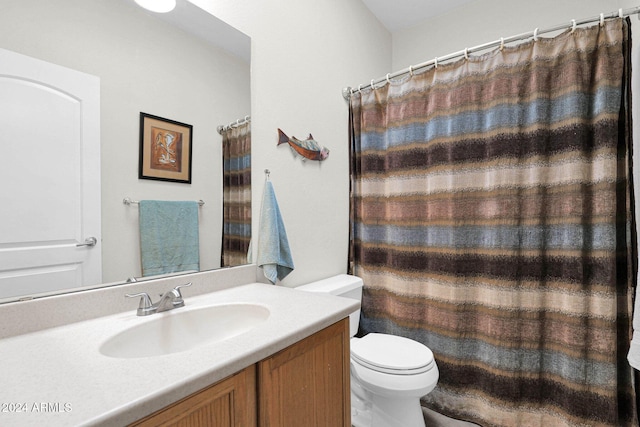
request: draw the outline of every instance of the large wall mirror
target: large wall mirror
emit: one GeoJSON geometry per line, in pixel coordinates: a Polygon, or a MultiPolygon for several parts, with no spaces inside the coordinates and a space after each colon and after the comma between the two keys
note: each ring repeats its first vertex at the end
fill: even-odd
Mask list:
{"type": "MultiPolygon", "coordinates": [[[[0,48],[15,52],[95,76],[100,79],[101,246],[102,254],[102,279],[100,284],[85,284],[91,286],[112,285],[125,282],[129,277],[141,277],[140,241],[137,204],[123,204],[125,198],[136,200],[204,200],[204,205],[199,209],[200,271],[220,268],[223,221],[223,176],[222,138],[216,128],[250,116],[250,38],[186,0],[179,0],[175,12],[161,15],[143,10],[131,0],[3,0],[0,4],[0,48]],[[141,112],[192,125],[193,129],[191,184],[138,179],[141,112]]],[[[28,296],[17,292],[15,298],[0,299],[3,303],[28,296]]],[[[10,143],[0,139],[2,145],[10,143]]]]}

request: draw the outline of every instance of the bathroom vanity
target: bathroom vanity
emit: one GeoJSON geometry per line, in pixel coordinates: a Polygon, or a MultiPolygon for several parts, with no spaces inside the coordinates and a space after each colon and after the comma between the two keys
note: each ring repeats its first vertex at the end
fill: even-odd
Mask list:
{"type": "MultiPolygon", "coordinates": [[[[213,419],[221,426],[244,425],[349,425],[349,330],[347,316],[360,305],[357,301],[326,295],[319,295],[261,283],[225,284],[219,280],[228,271],[200,273],[188,278],[173,278],[160,284],[143,283],[68,296],[69,309],[83,297],[94,304],[101,300],[127,310],[84,320],[81,315],[70,315],[75,321],[70,323],[60,321],[54,307],[64,311],[61,300],[47,308],[51,301],[31,302],[38,308],[30,313],[46,324],[47,316],[56,327],[45,328],[29,325],[34,320],[24,321],[27,330],[0,338],[0,373],[3,385],[0,390],[0,426],[75,425],[154,425],[184,417],[185,425],[201,425],[198,420],[213,419]],[[124,294],[143,291],[155,296],[189,280],[195,284],[183,292],[186,307],[142,317],[136,315],[137,301],[124,298],[124,294]],[[229,307],[245,309],[248,324],[227,315],[229,307]],[[151,342],[137,349],[126,340],[131,337],[151,342]],[[236,335],[211,335],[208,331],[236,331],[236,335]],[[161,325],[161,339],[154,335],[154,325],[161,325]],[[159,339],[170,341],[160,346],[150,341],[159,339]],[[181,336],[185,341],[171,342],[181,336]],[[172,328],[181,333],[171,335],[172,328]]],[[[11,319],[12,306],[0,306],[0,320],[19,324],[20,319],[11,319]]]]}
{"type": "Polygon", "coordinates": [[[131,426],[151,427],[181,423],[190,426],[203,425],[202,420],[215,420],[215,426],[292,426],[309,425],[350,426],[349,355],[349,332],[348,319],[344,319],[299,342],[215,384],[145,418],[131,426]]]}

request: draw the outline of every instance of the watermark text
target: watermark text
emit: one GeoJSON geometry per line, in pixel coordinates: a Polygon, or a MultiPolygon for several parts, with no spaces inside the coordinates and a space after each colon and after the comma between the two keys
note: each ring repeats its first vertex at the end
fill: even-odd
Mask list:
{"type": "Polygon", "coordinates": [[[14,402],[4,403],[0,403],[0,415],[4,413],[65,413],[72,412],[72,404],[67,402],[14,402]]]}

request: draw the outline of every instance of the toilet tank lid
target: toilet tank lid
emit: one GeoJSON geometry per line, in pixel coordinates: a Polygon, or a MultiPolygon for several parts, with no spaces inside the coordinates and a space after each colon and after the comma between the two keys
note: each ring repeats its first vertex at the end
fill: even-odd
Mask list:
{"type": "Polygon", "coordinates": [[[313,292],[320,292],[329,293],[333,295],[341,294],[363,286],[363,282],[362,279],[356,276],[345,274],[341,274],[334,276],[297,287],[296,289],[313,292]]]}

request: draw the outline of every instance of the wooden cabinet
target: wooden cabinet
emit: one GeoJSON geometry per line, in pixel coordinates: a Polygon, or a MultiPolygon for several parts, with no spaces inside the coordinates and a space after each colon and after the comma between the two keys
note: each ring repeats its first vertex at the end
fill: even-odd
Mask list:
{"type": "Polygon", "coordinates": [[[346,318],[304,339],[260,362],[199,392],[185,398],[131,425],[148,427],[167,426],[194,427],[251,427],[259,425],[263,427],[350,427],[349,322],[346,318]]]}
{"type": "Polygon", "coordinates": [[[295,344],[262,361],[258,365],[259,415],[260,427],[288,427],[311,426],[329,427],[350,426],[349,324],[347,318],[295,344]]]}
{"type": "Polygon", "coordinates": [[[256,369],[254,365],[205,389],[183,399],[131,425],[133,426],[148,427],[170,426],[191,427],[204,427],[208,426],[223,427],[238,427],[242,426],[251,427],[256,426],[256,369]]]}

